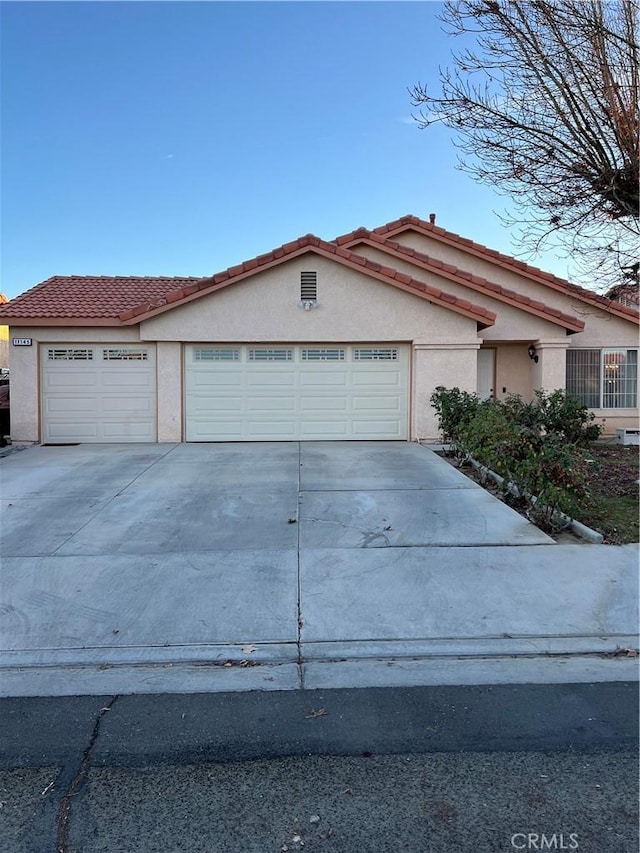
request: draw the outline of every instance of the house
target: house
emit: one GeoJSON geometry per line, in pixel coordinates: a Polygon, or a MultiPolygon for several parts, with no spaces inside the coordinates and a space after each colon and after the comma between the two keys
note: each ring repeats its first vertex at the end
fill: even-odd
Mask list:
{"type": "Polygon", "coordinates": [[[436,439],[439,430],[429,397],[436,386],[456,386],[491,398],[517,393],[530,398],[534,390],[564,388],[583,399],[610,434],[620,427],[638,426],[638,311],[437,227],[434,214],[428,222],[409,215],[370,231],[362,228],[328,242],[310,234],[207,278],[175,278],[55,276],[0,307],[0,321],[10,323],[12,440],[49,443],[157,441],[161,442],[386,439],[436,439]]]}
{"type": "MultiPolygon", "coordinates": [[[[616,285],[608,290],[605,295],[608,298],[617,301],[624,305],[638,309],[640,302],[640,292],[637,284],[632,282],[624,282],[624,283],[616,285]]],[[[635,268],[637,277],[637,269],[638,265],[636,263],[635,268]]]]}
{"type": "MultiPolygon", "coordinates": [[[[9,346],[8,342],[9,338],[9,326],[0,324],[0,371],[8,369],[9,363],[9,346]]],[[[0,293],[0,305],[8,303],[7,297],[2,293],[0,293]]]]}

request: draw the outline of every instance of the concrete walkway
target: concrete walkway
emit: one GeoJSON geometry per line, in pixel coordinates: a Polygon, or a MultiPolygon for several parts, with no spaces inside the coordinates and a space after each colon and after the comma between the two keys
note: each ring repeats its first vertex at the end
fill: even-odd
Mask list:
{"type": "Polygon", "coordinates": [[[72,447],[35,447],[0,458],[2,522],[0,533],[0,696],[308,689],[338,687],[610,681],[635,679],[638,661],[622,650],[637,646],[638,546],[559,545],[426,448],[413,444],[376,442],[141,445],[83,445],[72,447]]]}

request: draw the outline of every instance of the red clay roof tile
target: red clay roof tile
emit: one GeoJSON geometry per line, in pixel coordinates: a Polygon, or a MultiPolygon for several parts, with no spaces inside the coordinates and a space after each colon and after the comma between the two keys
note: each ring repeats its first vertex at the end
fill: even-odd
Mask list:
{"type": "Polygon", "coordinates": [[[368,234],[360,234],[358,240],[352,242],[367,242],[374,247],[397,257],[404,257],[426,269],[430,269],[460,281],[467,286],[471,285],[476,291],[489,291],[496,298],[509,303],[519,305],[525,309],[533,310],[537,314],[544,316],[553,317],[554,321],[561,320],[562,324],[573,331],[581,331],[584,327],[584,322],[573,316],[562,312],[530,297],[501,286],[451,265],[407,247],[392,240],[384,238],[374,232],[368,232],[368,234]]]}
{"type": "MultiPolygon", "coordinates": [[[[491,292],[499,298],[518,301],[522,305],[530,303],[530,299],[479,277],[400,245],[389,238],[389,232],[409,224],[482,251],[520,268],[533,269],[538,278],[562,282],[558,279],[451,233],[413,216],[408,216],[373,231],[360,228],[329,243],[309,234],[266,253],[208,277],[156,277],[58,276],[48,279],[0,308],[0,317],[44,320],[49,318],[98,320],[129,323],[136,319],[152,315],[169,307],[243,279],[254,272],[271,266],[311,248],[328,257],[334,257],[354,268],[361,268],[373,277],[453,308],[485,325],[494,323],[496,315],[489,310],[448,293],[385,265],[375,263],[349,250],[346,245],[357,239],[370,240],[389,252],[416,259],[421,266],[442,271],[450,277],[473,283],[476,288],[491,292]]],[[[536,308],[545,314],[573,324],[574,329],[584,328],[582,322],[536,301],[536,308]]],[[[573,294],[582,296],[586,293],[608,307],[610,301],[565,282],[563,286],[573,294]]],[[[619,306],[625,316],[638,319],[635,311],[619,306]]]]}
{"type": "MultiPolygon", "coordinates": [[[[367,273],[383,281],[419,295],[425,294],[432,302],[445,302],[459,312],[471,317],[484,326],[492,324],[496,316],[493,312],[466,301],[464,305],[458,304],[459,300],[455,296],[445,295],[442,291],[412,277],[399,274],[395,269],[383,266],[342,248],[338,249],[335,244],[323,241],[313,235],[306,235],[242,265],[242,273],[236,272],[237,266],[196,282],[188,295],[183,289],[183,298],[212,292],[219,288],[243,279],[247,273],[260,268],[267,268],[291,256],[295,256],[306,248],[311,248],[323,255],[337,258],[352,267],[363,267],[367,273]]],[[[131,312],[121,315],[120,319],[126,323],[143,316],[150,316],[159,311],[166,309],[168,300],[163,304],[161,298],[158,305],[150,306],[143,304],[131,312]]]]}
{"type": "Polygon", "coordinates": [[[116,318],[124,312],[139,306],[143,303],[151,304],[159,297],[164,297],[170,291],[190,285],[200,280],[195,277],[72,276],[51,277],[0,307],[1,316],[8,318],[84,318],[88,319],[116,318]]]}
{"type": "MultiPolygon", "coordinates": [[[[450,245],[459,246],[477,256],[489,258],[509,268],[515,269],[522,274],[562,292],[575,296],[583,301],[630,320],[636,324],[640,323],[640,314],[634,309],[623,305],[533,266],[442,228],[412,215],[407,215],[373,229],[376,235],[389,237],[406,229],[407,226],[413,226],[420,232],[426,233],[450,245]]],[[[341,243],[353,241],[356,232],[351,232],[350,240],[345,240],[346,234],[339,238],[341,243]]]]}

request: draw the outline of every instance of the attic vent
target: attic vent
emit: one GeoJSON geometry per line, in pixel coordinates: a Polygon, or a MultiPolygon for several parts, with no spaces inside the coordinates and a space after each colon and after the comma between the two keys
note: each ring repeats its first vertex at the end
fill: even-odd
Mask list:
{"type": "Polygon", "coordinates": [[[311,301],[317,301],[317,271],[303,271],[301,274],[301,281],[300,298],[302,302],[311,301]]]}
{"type": "Polygon", "coordinates": [[[112,361],[144,361],[148,360],[148,353],[146,350],[136,349],[127,349],[120,348],[116,349],[103,349],[103,360],[112,361]]]}
{"type": "Polygon", "coordinates": [[[85,360],[93,360],[93,350],[89,349],[73,348],[74,349],[63,348],[58,349],[48,349],[48,360],[80,361],[85,360]]]}

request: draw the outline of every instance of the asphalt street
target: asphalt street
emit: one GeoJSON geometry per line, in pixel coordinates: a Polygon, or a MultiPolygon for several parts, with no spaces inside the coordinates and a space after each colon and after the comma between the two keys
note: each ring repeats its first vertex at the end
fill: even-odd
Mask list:
{"type": "Polygon", "coordinates": [[[229,693],[4,699],[0,704],[0,807],[2,853],[256,853],[299,851],[454,853],[552,849],[602,853],[634,853],[638,850],[637,777],[638,692],[636,684],[617,683],[229,693]]]}

